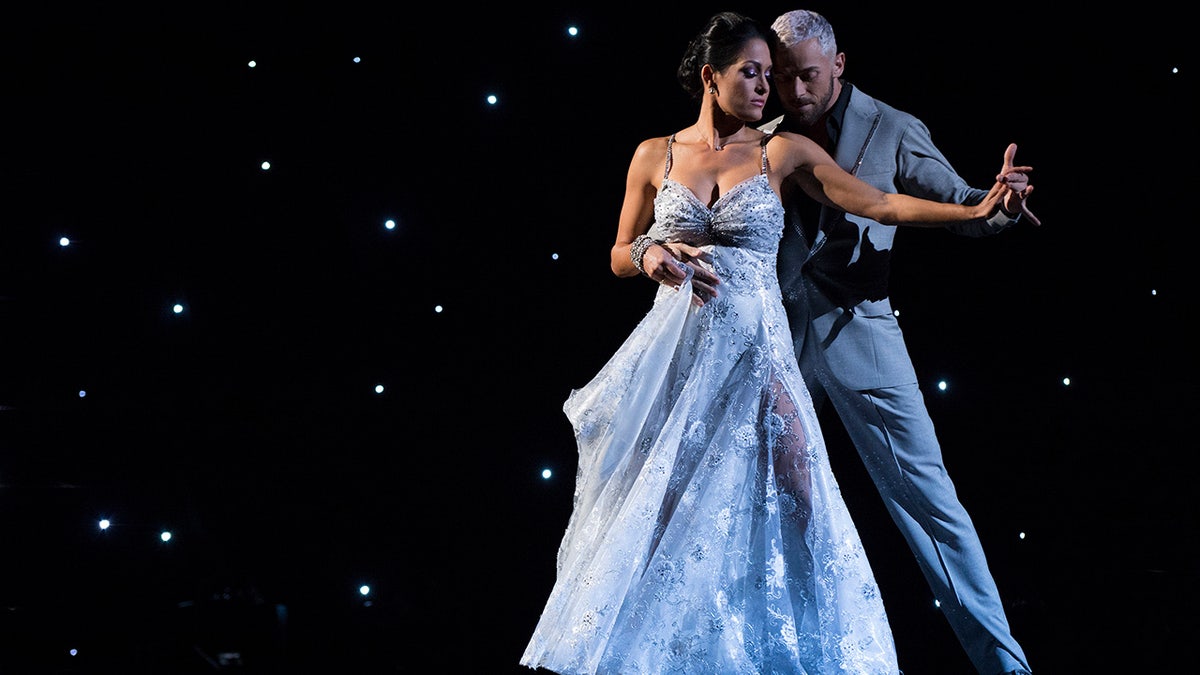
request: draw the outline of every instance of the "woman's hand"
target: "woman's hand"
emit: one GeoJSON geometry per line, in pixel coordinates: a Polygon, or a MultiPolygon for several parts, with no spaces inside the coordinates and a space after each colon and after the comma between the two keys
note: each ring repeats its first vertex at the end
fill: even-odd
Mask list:
{"type": "Polygon", "coordinates": [[[691,277],[694,305],[701,306],[708,300],[717,296],[716,286],[720,283],[719,278],[706,267],[694,263],[698,261],[708,262],[712,259],[709,253],[700,248],[680,242],[668,242],[662,245],[650,246],[643,259],[643,265],[647,275],[654,280],[677,289],[691,277]]]}
{"type": "Polygon", "coordinates": [[[971,218],[988,218],[994,214],[1002,207],[1005,197],[1011,190],[1004,181],[998,179],[991,188],[985,197],[977,204],[970,208],[971,218]]]}

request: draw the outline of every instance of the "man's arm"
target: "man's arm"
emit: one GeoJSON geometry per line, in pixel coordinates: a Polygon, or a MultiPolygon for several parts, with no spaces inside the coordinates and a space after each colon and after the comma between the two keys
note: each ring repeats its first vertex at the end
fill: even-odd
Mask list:
{"type": "MultiPolygon", "coordinates": [[[[900,139],[896,160],[897,164],[896,187],[902,192],[934,200],[973,204],[984,198],[989,191],[969,185],[953,168],[949,161],[933,142],[928,128],[916,117],[910,119],[900,139]]],[[[1014,165],[1016,145],[1010,144],[997,179],[1013,190],[1005,198],[1003,207],[990,217],[947,226],[946,229],[958,235],[976,237],[994,235],[1019,222],[1024,215],[1035,225],[1041,223],[1024,204],[1033,187],[1028,184],[1028,174],[1032,167],[1014,165]]]]}

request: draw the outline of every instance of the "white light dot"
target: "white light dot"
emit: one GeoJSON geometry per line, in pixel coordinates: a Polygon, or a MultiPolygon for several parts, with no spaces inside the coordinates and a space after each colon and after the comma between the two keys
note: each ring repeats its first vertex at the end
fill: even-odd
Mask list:
{"type": "Polygon", "coordinates": [[[269,161],[266,161],[262,162],[261,167],[264,170],[269,170],[271,166],[269,161]]]}
{"type": "Polygon", "coordinates": [[[893,311],[893,315],[897,317],[901,316],[900,315],[900,313],[898,309],[894,309],[893,311]]]}
{"type": "Polygon", "coordinates": [[[541,474],[544,479],[548,479],[552,477],[552,471],[548,468],[542,470],[541,474]]]}
{"type": "Polygon", "coordinates": [[[439,305],[436,305],[434,309],[435,313],[442,313],[443,311],[443,306],[439,305]]]}
{"type": "Polygon", "coordinates": [[[489,104],[494,105],[498,103],[498,97],[493,94],[488,95],[486,99],[489,104]]]}
{"type": "Polygon", "coordinates": [[[71,656],[75,656],[78,654],[78,650],[74,648],[68,650],[68,652],[71,656]]]}
{"type": "Polygon", "coordinates": [[[358,590],[360,594],[364,596],[369,595],[370,591],[371,590],[369,586],[364,584],[364,585],[360,586],[358,590]]]}
{"type": "Polygon", "coordinates": [[[1020,532],[1018,536],[1019,536],[1019,539],[1023,540],[1026,538],[1026,534],[1024,532],[1020,532]]]}
{"type": "Polygon", "coordinates": [[[559,258],[559,254],[557,253],[552,253],[551,256],[552,260],[558,260],[559,258]]]}
{"type": "Polygon", "coordinates": [[[377,384],[374,389],[377,394],[382,393],[383,393],[384,389],[383,385],[379,384],[377,384]]]}
{"type": "Polygon", "coordinates": [[[86,390],[80,390],[77,395],[81,398],[87,397],[86,396],[86,390]]]}
{"type": "Polygon", "coordinates": [[[1151,294],[1152,296],[1156,296],[1157,294],[1157,290],[1155,289],[1151,289],[1151,294]]]}
{"type": "Polygon", "coordinates": [[[168,531],[164,531],[159,534],[161,541],[165,542],[169,541],[172,537],[172,533],[168,531]]]}
{"type": "Polygon", "coordinates": [[[64,236],[59,239],[59,244],[61,247],[65,247],[70,245],[70,239],[64,236]]]}
{"type": "Polygon", "coordinates": [[[396,223],[394,219],[389,219],[385,221],[384,225],[386,229],[391,230],[395,229],[396,223]]]}
{"type": "Polygon", "coordinates": [[[946,391],[948,387],[948,383],[943,380],[938,382],[937,387],[938,389],[942,391],[946,391]]]}
{"type": "Polygon", "coordinates": [[[255,60],[251,60],[247,63],[250,68],[254,68],[257,66],[257,62],[255,60]]]}
{"type": "Polygon", "coordinates": [[[175,304],[172,308],[173,313],[178,314],[182,313],[183,311],[183,306],[180,304],[175,304]]]}
{"type": "Polygon", "coordinates": [[[1179,73],[1179,68],[1177,67],[1173,67],[1171,72],[1174,74],[1175,74],[1179,73]]]}
{"type": "Polygon", "coordinates": [[[359,63],[361,62],[361,58],[356,56],[352,59],[354,63],[359,63]]]}
{"type": "Polygon", "coordinates": [[[1070,386],[1071,382],[1070,377],[1064,377],[1062,380],[1063,385],[1066,386],[1070,386]]]}
{"type": "Polygon", "coordinates": [[[934,606],[938,608],[942,607],[941,606],[940,601],[939,601],[935,599],[934,602],[934,606]]]}
{"type": "Polygon", "coordinates": [[[577,36],[579,32],[577,26],[569,26],[567,29],[567,33],[571,36],[577,36]]]}
{"type": "Polygon", "coordinates": [[[109,528],[111,524],[110,520],[106,518],[99,520],[98,525],[101,530],[105,530],[109,528]]]}

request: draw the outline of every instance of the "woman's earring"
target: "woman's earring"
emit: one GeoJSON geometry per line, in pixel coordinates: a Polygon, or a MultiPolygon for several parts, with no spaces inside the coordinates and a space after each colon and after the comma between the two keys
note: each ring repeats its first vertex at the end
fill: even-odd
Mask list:
{"type": "Polygon", "coordinates": [[[710,85],[708,92],[711,94],[715,95],[717,92],[715,85],[710,85]]]}

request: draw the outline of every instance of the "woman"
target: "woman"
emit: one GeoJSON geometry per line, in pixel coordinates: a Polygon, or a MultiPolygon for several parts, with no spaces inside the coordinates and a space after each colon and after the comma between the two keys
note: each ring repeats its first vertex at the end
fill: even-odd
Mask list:
{"type": "Polygon", "coordinates": [[[821,148],[800,135],[766,135],[747,125],[760,119],[767,97],[774,33],[747,17],[728,12],[715,15],[690,45],[678,70],[682,85],[702,101],[695,125],[639,144],[631,163],[611,264],[618,277],[644,273],[663,283],[649,312],[592,382],[572,393],[563,407],[577,434],[579,457],[575,504],[557,559],[557,580],[520,663],[561,673],[841,673],[893,675],[899,672],[891,634],[876,583],[830,468],[813,406],[797,367],[775,271],[776,252],[785,221],[779,195],[784,178],[794,173],[809,194],[848,212],[886,222],[945,223],[989,216],[1008,187],[999,181],[982,204],[972,207],[883,193],[845,173],[821,148]]]}

